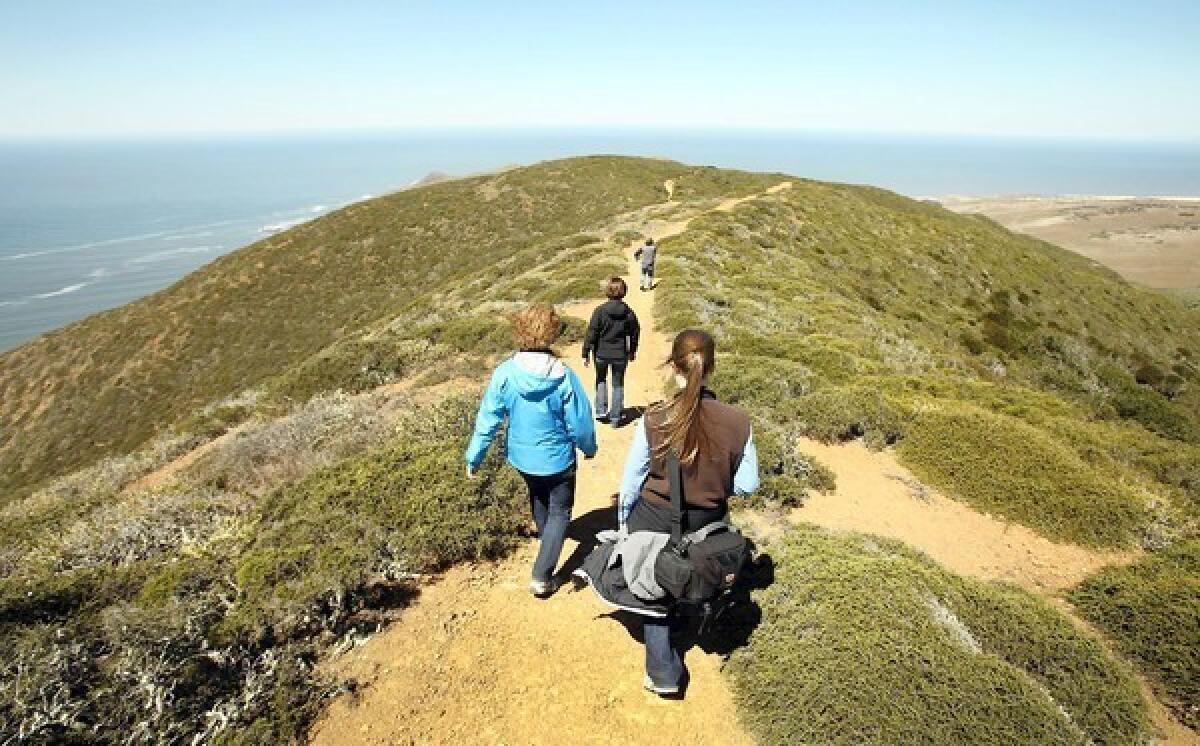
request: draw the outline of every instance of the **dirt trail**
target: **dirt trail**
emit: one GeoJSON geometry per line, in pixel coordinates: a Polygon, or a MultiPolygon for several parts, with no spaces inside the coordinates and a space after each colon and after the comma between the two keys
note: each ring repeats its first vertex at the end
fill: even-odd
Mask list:
{"type": "Polygon", "coordinates": [[[804,438],[800,448],[832,469],[837,476],[836,489],[831,495],[813,494],[789,517],[834,529],[861,531],[894,538],[919,549],[950,570],[973,577],[1006,581],[1043,594],[1054,593],[1070,588],[1105,565],[1130,562],[1139,555],[1131,552],[1096,551],[1073,545],[1053,542],[1025,527],[986,515],[921,484],[889,451],[870,451],[860,441],[830,446],[804,438]]]}
{"type": "MultiPolygon", "coordinates": [[[[636,637],[587,591],[563,589],[546,602],[531,598],[526,588],[535,546],[531,543],[504,562],[456,567],[422,589],[420,596],[386,631],[331,663],[336,672],[360,682],[358,693],[337,698],[311,732],[315,744],[532,743],[659,743],[738,744],[752,741],[738,726],[732,698],[720,674],[718,657],[693,648],[686,657],[692,681],[684,701],[666,701],[641,690],[643,650],[636,637]]],[[[787,517],[839,530],[863,531],[896,538],[925,552],[952,571],[971,576],[1012,582],[1045,596],[1071,614],[1060,593],[1105,564],[1131,561],[1133,554],[1094,551],[1050,541],[1021,526],[989,517],[924,487],[887,452],[873,452],[856,443],[832,446],[805,440],[802,448],[837,472],[837,492],[814,496],[787,517]]],[[[599,427],[600,451],[595,459],[582,462],[571,537],[614,520],[609,498],[616,490],[632,430],[628,428],[599,427]]],[[[641,348],[627,375],[627,406],[642,406],[663,396],[664,373],[657,365],[667,357],[669,340],[654,328],[653,294],[633,290],[627,300],[644,324],[641,348]]],[[[1145,689],[1153,721],[1169,744],[1196,743],[1196,734],[1177,722],[1145,689]]],[[[660,239],[683,233],[691,219],[672,222],[648,221],[642,230],[660,239]]],[[[597,302],[565,308],[565,312],[586,320],[597,302]]],[[[724,200],[711,209],[724,212],[751,198],[724,200]]],[[[590,386],[592,373],[572,358],[568,362],[590,386]]],[[[640,267],[630,258],[627,280],[635,288],[640,267]]],[[[567,565],[578,544],[570,537],[562,555],[567,565]]],[[[760,529],[772,530],[760,515],[743,515],[760,529]]],[[[773,193],[791,186],[786,182],[767,190],[773,193]]]]}
{"type": "MultiPolygon", "coordinates": [[[[333,663],[336,672],[364,683],[357,696],[336,699],[311,734],[315,744],[477,743],[634,743],[671,742],[705,744],[751,743],[738,725],[732,698],[719,672],[720,658],[693,648],[686,657],[692,680],[684,701],[667,701],[642,690],[643,649],[632,630],[613,617],[589,590],[575,591],[568,585],[546,601],[534,599],[526,589],[535,548],[532,542],[503,563],[456,567],[428,586],[386,631],[333,663]]],[[[575,536],[615,522],[610,496],[616,492],[633,430],[628,425],[620,429],[598,426],[599,453],[593,460],[581,461],[573,524],[563,556],[568,566],[578,545],[575,536]]],[[[626,381],[626,407],[642,406],[663,397],[664,373],[659,365],[669,354],[669,340],[654,327],[653,292],[638,292],[639,265],[630,256],[627,279],[632,289],[627,301],[641,319],[643,331],[637,360],[630,365],[626,381]]],[[[643,229],[659,240],[682,233],[690,221],[650,222],[643,229]]],[[[566,308],[565,312],[586,320],[599,301],[566,308]]],[[[573,357],[566,362],[591,386],[592,373],[573,357]]],[[[724,200],[712,209],[724,212],[753,197],[724,200]]]]}

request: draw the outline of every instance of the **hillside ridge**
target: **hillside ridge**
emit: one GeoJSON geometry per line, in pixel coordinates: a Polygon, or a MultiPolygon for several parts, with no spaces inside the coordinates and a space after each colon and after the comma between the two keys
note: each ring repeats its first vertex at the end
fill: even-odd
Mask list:
{"type": "Polygon", "coordinates": [[[772,177],[693,167],[668,161],[611,156],[584,156],[422,186],[355,203],[221,257],[164,290],[46,334],[0,356],[0,502],[29,493],[33,487],[106,456],[128,453],[205,406],[259,385],[341,339],[383,319],[396,318],[442,290],[470,280],[528,250],[544,252],[605,220],[662,201],[664,181],[673,180],[688,199],[702,199],[755,188],[772,177]]]}
{"type": "MultiPolygon", "coordinates": [[[[562,589],[547,602],[531,598],[524,585],[534,548],[528,544],[511,558],[497,563],[458,567],[431,581],[391,627],[329,664],[332,673],[358,681],[355,693],[335,700],[312,730],[312,743],[329,745],[477,741],[512,743],[653,743],[665,732],[682,741],[717,744],[752,743],[751,737],[741,729],[726,680],[720,674],[727,651],[690,650],[687,659],[691,680],[685,700],[668,702],[639,689],[642,650],[636,638],[636,625],[608,612],[585,590],[562,589]],[[431,642],[414,650],[413,639],[431,642]]],[[[1103,566],[1133,561],[1134,555],[1054,543],[1023,528],[998,521],[928,490],[886,453],[871,453],[858,443],[828,446],[809,440],[801,446],[835,468],[839,486],[837,493],[816,496],[786,517],[788,522],[808,522],[834,529],[896,537],[932,555],[950,570],[985,579],[1015,582],[1047,598],[1080,624],[1060,593],[1103,566]],[[980,543],[992,548],[985,557],[974,556],[980,543]],[[915,533],[907,529],[927,522],[933,527],[915,533]]],[[[595,460],[582,462],[573,523],[563,557],[578,550],[580,539],[613,519],[610,497],[618,484],[631,433],[625,429],[599,428],[600,451],[595,460]]],[[[631,407],[659,399],[665,379],[648,368],[668,356],[670,340],[655,322],[652,293],[632,295],[628,301],[644,322],[640,358],[630,365],[626,388],[631,407]]],[[[1157,702],[1144,681],[1141,692],[1151,704],[1151,717],[1165,744],[1189,744],[1197,736],[1157,702]]],[[[761,542],[780,530],[777,517],[750,509],[737,516],[761,542]]],[[[683,233],[697,216],[688,220],[647,225],[644,232],[661,240],[683,233]]],[[[724,201],[708,212],[726,212],[745,202],[791,188],[786,181],[757,195],[724,201]]],[[[566,307],[565,312],[586,321],[597,301],[566,307]]],[[[638,276],[638,264],[631,258],[626,279],[631,286],[638,276]]],[[[586,381],[588,372],[572,354],[568,362],[586,381]]]]}
{"type": "MultiPolygon", "coordinates": [[[[634,742],[647,722],[706,738],[687,718],[729,741],[854,740],[1136,742],[1149,726],[1186,743],[1197,711],[1186,651],[1199,587],[1195,469],[1200,457],[1194,314],[1049,245],[880,190],[631,159],[582,158],[426,187],[374,204],[371,215],[284,234],[280,290],[309,275],[317,298],[361,282],[319,259],[345,251],[346,266],[376,266],[407,245],[439,265],[425,272],[417,253],[401,256],[415,271],[363,275],[363,313],[282,364],[214,347],[209,363],[245,362],[253,386],[230,391],[211,378],[212,396],[191,409],[169,389],[160,398],[189,413],[136,451],[99,460],[0,508],[0,633],[20,666],[0,673],[0,719],[43,734],[83,728],[263,739],[461,740],[487,711],[491,740],[539,741],[538,691],[565,699],[555,724],[585,740],[611,727],[634,742]],[[556,304],[565,318],[560,356],[585,378],[574,352],[604,276],[637,274],[628,252],[648,234],[660,240],[659,289],[629,298],[647,325],[643,354],[630,371],[631,406],[663,397],[660,362],[672,332],[699,325],[718,337],[717,393],[752,414],[764,483],[756,497],[734,500],[737,518],[760,538],[762,579],[690,656],[693,689],[682,703],[661,702],[641,691],[639,633],[585,594],[564,590],[543,604],[523,591],[530,546],[520,540],[527,508],[517,477],[492,453],[476,481],[462,477],[461,453],[483,374],[512,349],[506,314],[534,300],[556,304]],[[490,227],[470,239],[470,261],[428,239],[468,225],[490,227]],[[167,701],[147,720],[139,702],[167,701]],[[136,698],[113,696],[137,679],[136,698]]],[[[601,430],[602,454],[582,465],[573,542],[605,523],[632,428],[601,430]]],[[[79,403],[70,392],[38,399],[38,417],[83,417],[106,398],[79,403]]],[[[323,310],[309,301],[284,314],[296,328],[253,330],[261,345],[286,341],[323,310]]],[[[155,363],[134,351],[111,369],[155,381],[155,363]]],[[[110,447],[81,444],[75,457],[84,463],[110,447]]],[[[95,428],[125,421],[119,407],[95,428]]]]}

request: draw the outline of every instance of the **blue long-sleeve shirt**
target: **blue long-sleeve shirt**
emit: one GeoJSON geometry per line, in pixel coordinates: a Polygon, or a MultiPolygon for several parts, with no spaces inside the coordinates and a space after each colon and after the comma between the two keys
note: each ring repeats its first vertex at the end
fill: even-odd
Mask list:
{"type": "MultiPolygon", "coordinates": [[[[626,523],[640,495],[641,489],[648,475],[651,456],[644,418],[636,423],[631,446],[625,464],[619,495],[618,519],[621,526],[626,523]]],[[[756,448],[751,430],[744,447],[742,459],[735,474],[733,487],[735,495],[749,495],[756,491],[760,484],[756,448]]]]}
{"type": "Polygon", "coordinates": [[[505,417],[509,420],[506,443],[508,462],[526,474],[547,475],[560,473],[574,464],[576,448],[591,458],[597,449],[593,411],[586,390],[577,375],[552,356],[542,353],[522,352],[498,366],[484,394],[477,414],[474,432],[465,454],[466,463],[472,468],[478,468],[505,417]]]}

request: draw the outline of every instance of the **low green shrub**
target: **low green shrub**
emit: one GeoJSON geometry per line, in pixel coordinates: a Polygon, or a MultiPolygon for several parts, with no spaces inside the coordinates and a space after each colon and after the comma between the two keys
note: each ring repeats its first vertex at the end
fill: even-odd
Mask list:
{"type": "Polygon", "coordinates": [[[745,406],[759,405],[769,409],[798,396],[802,396],[811,390],[812,374],[802,365],[789,361],[762,356],[761,355],[720,355],[711,383],[714,390],[719,392],[724,401],[745,406]]]}
{"type": "Polygon", "coordinates": [[[1166,397],[1151,388],[1130,383],[1121,385],[1113,392],[1111,400],[1119,416],[1137,421],[1152,432],[1174,439],[1191,443],[1200,444],[1200,427],[1197,423],[1197,418],[1178,407],[1174,407],[1166,397]]]}
{"type": "Polygon", "coordinates": [[[819,390],[792,402],[792,414],[806,435],[826,443],[863,437],[868,446],[878,449],[897,441],[905,431],[902,413],[878,389],[866,386],[845,386],[819,390]]]}
{"type": "Polygon", "coordinates": [[[1103,478],[1070,448],[1040,429],[1007,416],[991,413],[970,405],[931,404],[918,414],[898,448],[901,460],[924,481],[943,489],[979,508],[1034,527],[1049,537],[1094,546],[1129,546],[1149,518],[1144,504],[1124,486],[1103,478]]]}
{"type": "Polygon", "coordinates": [[[513,345],[511,327],[506,318],[493,316],[461,316],[421,326],[412,331],[412,336],[459,351],[481,355],[496,355],[511,350],[513,345]]]}
{"type": "Polygon", "coordinates": [[[255,411],[251,404],[239,403],[237,404],[222,404],[212,407],[207,407],[180,422],[177,429],[183,432],[196,434],[206,439],[216,438],[250,418],[255,411]]]}
{"type": "Polygon", "coordinates": [[[630,229],[623,229],[615,232],[610,239],[611,243],[615,246],[623,249],[630,245],[633,241],[641,241],[644,237],[641,231],[630,229]]]}
{"type": "Polygon", "coordinates": [[[1138,743],[1149,738],[1141,693],[1127,670],[1092,639],[1046,603],[1016,588],[957,577],[897,542],[859,535],[834,535],[803,524],[767,547],[774,563],[774,583],[755,594],[763,616],[745,648],[735,651],[727,667],[742,720],[761,744],[957,744],[1138,743]]]}
{"type": "Polygon", "coordinates": [[[1071,593],[1070,600],[1085,616],[1115,640],[1121,651],[1139,663],[1155,687],[1184,723],[1195,729],[1200,727],[1200,540],[1191,540],[1150,555],[1129,566],[1107,568],[1086,580],[1071,593]]]}
{"type": "Polygon", "coordinates": [[[433,571],[455,562],[496,556],[513,545],[525,520],[524,499],[519,478],[510,470],[491,469],[472,482],[464,479],[461,454],[466,441],[459,437],[427,440],[406,439],[381,451],[358,457],[318,472],[269,496],[262,509],[266,526],[236,564],[235,575],[241,593],[237,609],[226,622],[226,630],[260,630],[264,623],[272,625],[274,634],[288,636],[307,621],[305,611],[323,599],[363,586],[372,575],[400,578],[408,573],[433,571]]]}
{"type": "MultiPolygon", "coordinates": [[[[453,397],[437,403],[403,408],[396,435],[383,447],[332,464],[273,490],[267,497],[178,484],[150,493],[120,495],[108,490],[80,505],[74,492],[42,493],[24,504],[35,516],[22,526],[22,551],[4,556],[6,573],[0,575],[0,644],[7,652],[0,666],[0,741],[285,743],[299,741],[334,684],[314,667],[321,654],[337,641],[376,630],[381,622],[380,609],[404,604],[413,593],[412,577],[454,562],[498,555],[516,543],[526,512],[520,480],[494,452],[476,480],[466,480],[461,458],[477,401],[474,397],[453,397]]],[[[307,445],[334,454],[346,446],[346,430],[374,429],[357,421],[364,412],[340,406],[344,394],[315,400],[289,420],[247,428],[249,440],[235,447],[268,454],[268,459],[242,458],[256,468],[307,445]]],[[[119,471],[110,484],[123,484],[125,471],[119,471]]],[[[279,480],[303,476],[293,469],[279,480]]]]}
{"type": "Polygon", "coordinates": [[[341,339],[308,359],[268,381],[266,387],[268,403],[278,406],[285,402],[304,402],[317,394],[339,390],[353,393],[370,389],[405,377],[422,368],[446,352],[425,339],[403,339],[388,331],[377,333],[366,333],[341,339]]]}
{"type": "Polygon", "coordinates": [[[836,488],[836,477],[833,471],[813,457],[803,452],[799,446],[800,431],[795,427],[782,426],[767,417],[755,417],[754,439],[757,451],[761,486],[748,503],[753,506],[762,504],[789,507],[800,505],[809,491],[830,492],[836,488]]]}

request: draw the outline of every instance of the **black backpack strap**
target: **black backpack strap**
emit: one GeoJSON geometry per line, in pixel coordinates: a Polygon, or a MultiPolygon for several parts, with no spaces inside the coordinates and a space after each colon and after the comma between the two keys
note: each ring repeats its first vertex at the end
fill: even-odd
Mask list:
{"type": "Polygon", "coordinates": [[[673,511],[671,518],[671,536],[673,544],[678,545],[682,542],[683,529],[682,524],[684,505],[683,499],[682,468],[678,457],[673,451],[668,453],[666,460],[668,481],[673,511]]]}

